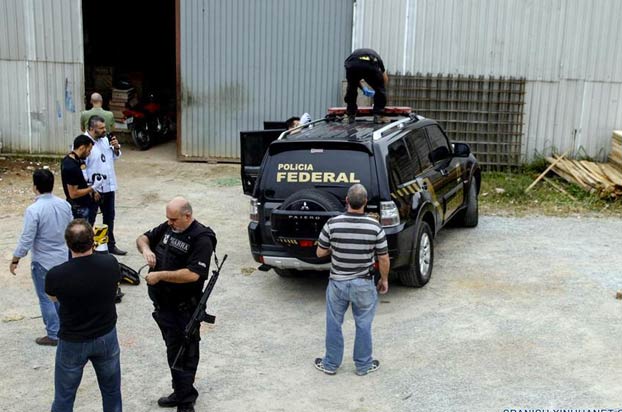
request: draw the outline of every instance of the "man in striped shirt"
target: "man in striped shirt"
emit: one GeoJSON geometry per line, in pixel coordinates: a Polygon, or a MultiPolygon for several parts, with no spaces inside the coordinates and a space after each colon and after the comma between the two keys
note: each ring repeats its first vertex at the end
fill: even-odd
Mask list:
{"type": "Polygon", "coordinates": [[[367,191],[363,185],[355,184],[348,191],[346,199],[347,210],[345,214],[331,218],[322,229],[318,242],[317,257],[331,256],[331,266],[329,283],[326,292],[326,350],[324,358],[315,358],[315,367],[327,374],[334,375],[342,362],[344,346],[342,330],[344,315],[350,303],[355,321],[356,331],[353,356],[356,368],[356,374],[360,376],[376,371],[379,367],[379,361],[372,358],[372,344],[371,327],[377,304],[377,293],[388,293],[388,275],[390,264],[386,236],[379,222],[363,213],[367,202],[367,191]],[[379,267],[381,278],[376,289],[372,272],[374,262],[374,255],[378,257],[379,267]]]}

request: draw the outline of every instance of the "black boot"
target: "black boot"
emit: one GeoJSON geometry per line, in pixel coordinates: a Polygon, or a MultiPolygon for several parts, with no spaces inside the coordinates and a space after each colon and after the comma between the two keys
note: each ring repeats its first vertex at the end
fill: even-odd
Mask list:
{"type": "Polygon", "coordinates": [[[170,394],[170,395],[159,398],[157,402],[160,407],[177,407],[179,404],[175,393],[174,392],[170,394]]]}

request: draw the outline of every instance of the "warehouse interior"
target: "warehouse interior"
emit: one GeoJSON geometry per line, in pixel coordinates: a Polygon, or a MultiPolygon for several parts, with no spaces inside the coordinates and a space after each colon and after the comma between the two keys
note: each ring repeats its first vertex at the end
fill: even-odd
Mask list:
{"type": "Polygon", "coordinates": [[[88,110],[91,106],[89,97],[92,92],[99,92],[104,97],[104,108],[114,112],[117,131],[121,131],[125,128],[122,111],[124,107],[135,107],[145,102],[152,96],[161,106],[174,117],[176,113],[176,33],[175,0],[141,0],[137,1],[111,0],[105,3],[82,0],[85,76],[85,106],[88,110]],[[113,89],[117,90],[113,97],[113,89]]]}

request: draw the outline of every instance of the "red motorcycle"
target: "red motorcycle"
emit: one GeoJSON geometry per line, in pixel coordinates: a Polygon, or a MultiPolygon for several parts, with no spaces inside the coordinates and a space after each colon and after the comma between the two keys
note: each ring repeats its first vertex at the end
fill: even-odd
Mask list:
{"type": "Polygon", "coordinates": [[[145,150],[152,146],[158,142],[166,140],[175,130],[175,125],[173,119],[173,114],[164,110],[153,94],[150,94],[147,101],[133,108],[122,111],[126,118],[125,122],[130,130],[135,145],[141,150],[145,150]]]}

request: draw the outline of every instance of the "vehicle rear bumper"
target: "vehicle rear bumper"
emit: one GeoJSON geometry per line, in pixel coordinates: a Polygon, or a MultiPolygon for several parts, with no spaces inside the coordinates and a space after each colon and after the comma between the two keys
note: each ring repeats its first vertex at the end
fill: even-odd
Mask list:
{"type": "MultiPolygon", "coordinates": [[[[308,270],[322,271],[326,270],[330,270],[330,258],[316,258],[316,257],[301,259],[292,256],[288,250],[281,245],[272,243],[262,243],[259,234],[258,225],[252,221],[248,228],[249,240],[251,252],[254,260],[265,265],[281,269],[308,270]]],[[[387,236],[389,255],[393,264],[398,255],[399,243],[398,235],[389,230],[387,236]]],[[[409,256],[405,256],[403,260],[407,260],[409,256]]]]}
{"type": "Polygon", "coordinates": [[[263,257],[264,264],[277,268],[282,269],[307,270],[321,271],[325,271],[330,270],[330,262],[319,264],[309,263],[293,257],[264,256],[263,257]]]}

